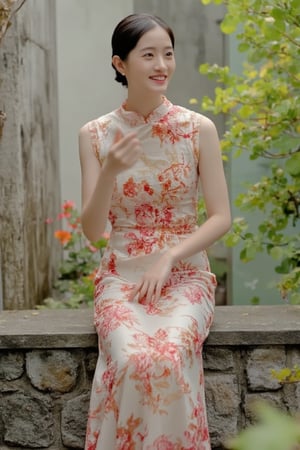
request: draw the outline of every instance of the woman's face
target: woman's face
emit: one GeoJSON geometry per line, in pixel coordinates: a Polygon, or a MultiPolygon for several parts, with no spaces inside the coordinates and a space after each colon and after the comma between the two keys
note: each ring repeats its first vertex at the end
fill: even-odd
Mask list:
{"type": "Polygon", "coordinates": [[[124,62],[122,60],[123,68],[123,72],[127,79],[128,89],[143,93],[151,92],[160,94],[165,92],[171,79],[175,69],[175,63],[174,52],[171,40],[167,32],[161,26],[155,26],[141,37],[136,46],[129,54],[124,62]]]}

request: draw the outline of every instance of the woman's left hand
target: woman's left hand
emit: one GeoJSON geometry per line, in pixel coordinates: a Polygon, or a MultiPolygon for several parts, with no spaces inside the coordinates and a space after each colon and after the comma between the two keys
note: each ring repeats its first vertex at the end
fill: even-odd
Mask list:
{"type": "Polygon", "coordinates": [[[144,297],[147,304],[152,300],[157,301],[161,294],[162,289],[164,285],[168,279],[173,265],[173,258],[170,251],[166,251],[168,252],[163,253],[161,257],[146,271],[141,280],[137,284],[131,293],[129,299],[131,302],[136,296],[140,302],[144,297]]]}

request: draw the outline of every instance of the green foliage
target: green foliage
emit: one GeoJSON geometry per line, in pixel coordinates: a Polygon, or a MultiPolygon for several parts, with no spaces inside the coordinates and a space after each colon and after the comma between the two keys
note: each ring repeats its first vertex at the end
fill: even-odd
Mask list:
{"type": "Polygon", "coordinates": [[[256,449],[263,450],[300,450],[300,424],[299,420],[284,413],[264,403],[257,403],[255,408],[259,421],[259,423],[248,428],[243,431],[235,438],[228,442],[227,447],[232,450],[252,450],[256,449]]]}
{"type": "MultiPolygon", "coordinates": [[[[237,207],[242,211],[255,212],[260,221],[257,229],[251,229],[246,220],[240,217],[234,219],[232,232],[227,235],[225,241],[229,246],[242,245],[240,258],[244,263],[253,260],[259,252],[267,252],[277,263],[276,269],[277,286],[283,298],[293,303],[300,303],[300,234],[299,230],[300,208],[300,2],[296,0],[226,0],[227,12],[221,26],[222,31],[227,34],[235,32],[239,50],[243,55],[244,63],[242,75],[231,73],[230,68],[206,64],[200,65],[200,72],[217,81],[219,85],[215,90],[215,99],[205,97],[202,102],[202,108],[215,114],[226,114],[228,128],[221,142],[222,148],[225,153],[230,151],[236,157],[247,153],[251,165],[252,160],[270,161],[263,177],[253,184],[249,184],[236,200],[237,207]]],[[[203,4],[213,3],[209,0],[202,0],[203,4]]]]}
{"type": "MultiPolygon", "coordinates": [[[[65,228],[55,230],[55,238],[60,242],[63,248],[63,259],[59,269],[59,276],[54,285],[55,297],[45,299],[43,305],[39,308],[49,308],[53,309],[68,308],[78,308],[93,305],[94,280],[101,258],[103,250],[106,246],[109,237],[106,233],[97,243],[91,243],[84,237],[80,221],[80,217],[75,205],[72,201],[67,201],[62,206],[62,210],[57,217],[58,222],[62,220],[65,228]]],[[[47,223],[52,223],[53,219],[47,219],[47,223]]]]}
{"type": "Polygon", "coordinates": [[[272,377],[276,379],[279,383],[283,384],[287,384],[300,382],[300,367],[296,365],[292,368],[290,368],[286,367],[278,371],[274,370],[271,371],[272,377]]]}

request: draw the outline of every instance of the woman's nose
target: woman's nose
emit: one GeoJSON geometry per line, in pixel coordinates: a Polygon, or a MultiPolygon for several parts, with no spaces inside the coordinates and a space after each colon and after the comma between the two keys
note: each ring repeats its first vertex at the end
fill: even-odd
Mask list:
{"type": "Polygon", "coordinates": [[[165,60],[163,56],[157,56],[155,63],[155,67],[157,70],[161,70],[166,68],[166,64],[165,60]]]}

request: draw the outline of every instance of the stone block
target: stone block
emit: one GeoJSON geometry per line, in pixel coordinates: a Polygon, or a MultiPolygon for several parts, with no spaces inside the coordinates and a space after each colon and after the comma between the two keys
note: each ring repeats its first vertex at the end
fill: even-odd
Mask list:
{"type": "Polygon", "coordinates": [[[203,361],[204,369],[215,370],[220,371],[229,370],[234,368],[234,364],[233,351],[227,348],[213,347],[205,347],[203,354],[203,361]]]}
{"type": "Polygon", "coordinates": [[[284,346],[277,346],[279,347],[261,348],[254,349],[250,352],[248,357],[246,370],[249,389],[252,391],[262,391],[277,390],[282,387],[276,379],[272,377],[271,370],[280,370],[286,366],[286,356],[284,346]]]}
{"type": "Polygon", "coordinates": [[[98,358],[98,352],[92,352],[88,353],[85,359],[85,365],[87,374],[90,379],[92,379],[95,371],[98,358]]]}
{"type": "Polygon", "coordinates": [[[54,442],[55,436],[55,432],[54,419],[51,411],[52,403],[49,399],[31,395],[32,394],[19,391],[12,394],[3,395],[3,402],[0,407],[1,420],[3,427],[3,441],[10,446],[26,448],[47,448],[54,442]]]}
{"type": "Polygon", "coordinates": [[[299,416],[300,410],[300,383],[297,383],[296,387],[295,388],[295,402],[296,408],[295,406],[295,411],[299,416]]]}
{"type": "Polygon", "coordinates": [[[61,429],[62,440],[64,445],[69,448],[76,449],[83,449],[84,445],[86,430],[89,402],[90,394],[88,393],[79,396],[68,401],[66,403],[62,410],[61,429]]]}
{"type": "Polygon", "coordinates": [[[255,423],[256,419],[255,404],[262,402],[268,403],[270,405],[281,410],[287,410],[282,399],[282,396],[280,392],[262,392],[260,393],[250,393],[246,394],[244,402],[244,409],[246,421],[247,425],[255,423]]]}
{"type": "Polygon", "coordinates": [[[289,353],[289,357],[291,364],[288,364],[289,367],[293,367],[296,366],[300,367],[300,349],[299,347],[297,348],[293,348],[289,353]]]}
{"type": "MultiPolygon", "coordinates": [[[[288,406],[289,410],[292,414],[298,414],[299,416],[300,410],[300,383],[298,382],[292,383],[284,384],[283,388],[285,401],[288,406]]],[[[300,347],[294,348],[288,351],[288,360],[286,364],[288,368],[300,367],[300,347]]]]}
{"type": "Polygon", "coordinates": [[[300,410],[300,383],[289,383],[283,385],[283,395],[284,401],[287,406],[290,413],[293,414],[298,414],[299,416],[300,410]]]}
{"type": "Polygon", "coordinates": [[[75,355],[68,351],[60,350],[50,350],[48,351],[36,351],[28,352],[26,356],[26,364],[27,374],[33,386],[42,391],[48,391],[62,393],[70,392],[75,387],[79,369],[79,363],[75,355]]]}
{"type": "Polygon", "coordinates": [[[212,446],[215,447],[222,445],[227,438],[234,436],[237,432],[237,428],[239,413],[239,408],[240,400],[237,379],[235,375],[227,374],[207,374],[205,378],[205,389],[209,429],[212,446]]]}
{"type": "Polygon", "coordinates": [[[10,381],[15,380],[21,377],[24,372],[25,359],[23,353],[17,352],[4,352],[0,354],[0,380],[6,381],[10,381]]]}

